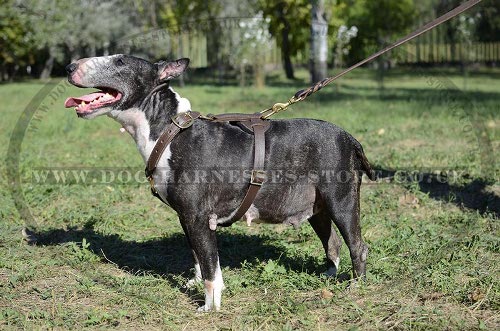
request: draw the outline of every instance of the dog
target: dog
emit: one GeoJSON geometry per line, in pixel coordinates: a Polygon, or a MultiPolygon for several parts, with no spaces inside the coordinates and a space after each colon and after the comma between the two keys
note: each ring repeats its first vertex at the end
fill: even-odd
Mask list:
{"type": "MultiPolygon", "coordinates": [[[[276,170],[263,185],[244,217],[249,224],[253,221],[290,224],[298,226],[307,219],[321,241],[326,254],[327,268],[326,275],[334,277],[338,271],[341,241],[333,227],[335,223],[349,249],[354,278],[365,277],[368,248],[362,239],[360,225],[360,189],[363,173],[373,180],[373,172],[359,142],[344,130],[328,122],[308,119],[272,120],[266,134],[265,168],[267,173],[276,170]]],[[[206,180],[199,183],[181,183],[182,176],[194,169],[204,169],[206,173],[228,169],[252,169],[253,135],[234,123],[217,123],[198,119],[190,128],[183,131],[167,146],[153,176],[160,198],[176,211],[193,254],[195,275],[188,285],[204,281],[205,302],[200,311],[220,310],[221,296],[224,285],[219,261],[215,227],[230,225],[236,210],[244,197],[248,184],[245,180],[206,180]]],[[[78,116],[87,120],[104,114],[119,122],[133,138],[143,159],[147,161],[159,137],[175,115],[192,110],[189,100],[182,97],[169,86],[170,80],[182,74],[188,68],[189,58],[155,63],[129,55],[116,55],[81,59],[66,66],[69,83],[81,88],[95,88],[99,91],[78,97],[70,97],[65,102],[65,107],[74,107],[78,116]]]]}

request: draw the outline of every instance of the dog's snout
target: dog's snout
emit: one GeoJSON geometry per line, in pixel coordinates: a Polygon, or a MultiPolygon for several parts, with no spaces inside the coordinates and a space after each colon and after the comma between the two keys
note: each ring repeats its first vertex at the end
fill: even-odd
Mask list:
{"type": "Polygon", "coordinates": [[[79,66],[75,63],[70,63],[72,64],[67,65],[65,68],[68,73],[69,74],[73,73],[77,68],[79,66]]]}

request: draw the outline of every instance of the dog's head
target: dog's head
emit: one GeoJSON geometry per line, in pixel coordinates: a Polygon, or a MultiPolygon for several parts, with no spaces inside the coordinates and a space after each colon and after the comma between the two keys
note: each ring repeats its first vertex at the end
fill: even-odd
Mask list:
{"type": "Polygon", "coordinates": [[[160,84],[167,83],[171,79],[176,77],[185,71],[189,63],[189,59],[185,58],[174,61],[162,61],[154,64],[142,59],[128,55],[119,54],[110,56],[87,58],[81,59],[67,66],[68,80],[71,84],[83,88],[95,88],[99,91],[78,97],[70,97],[64,102],[67,108],[74,107],[79,117],[91,118],[114,111],[126,110],[141,104],[154,88],[160,84]]]}

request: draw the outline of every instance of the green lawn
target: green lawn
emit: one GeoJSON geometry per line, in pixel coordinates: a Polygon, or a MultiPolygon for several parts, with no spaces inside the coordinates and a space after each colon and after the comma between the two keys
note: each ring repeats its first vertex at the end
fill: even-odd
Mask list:
{"type": "MultiPolygon", "coordinates": [[[[500,193],[498,161],[499,141],[500,71],[491,69],[471,73],[464,92],[462,75],[450,69],[394,71],[386,78],[383,91],[379,88],[370,70],[359,70],[340,81],[338,88],[329,87],[277,117],[307,117],[324,119],[342,126],[361,142],[369,159],[384,179],[362,185],[362,233],[370,248],[367,281],[350,288],[347,282],[323,277],[323,250],[311,227],[307,223],[298,230],[285,226],[236,224],[230,228],[217,230],[223,273],[227,289],[223,293],[223,307],[220,313],[197,314],[196,309],[203,301],[203,288],[184,290],[183,286],[192,273],[190,252],[175,214],[150,195],[147,183],[80,185],[75,183],[42,185],[31,181],[34,169],[49,167],[128,167],[142,171],[142,160],[129,134],[121,134],[117,123],[106,117],[84,122],[62,106],[65,97],[83,92],[72,88],[50,95],[42,94],[41,102],[49,111],[43,112],[39,107],[24,134],[11,135],[26,106],[44,85],[37,81],[0,85],[0,158],[9,157],[9,164],[0,164],[0,328],[42,329],[95,328],[140,329],[257,329],[262,330],[325,329],[399,329],[444,330],[500,329],[499,238],[500,193]],[[38,236],[38,244],[31,246],[24,241],[20,231],[27,223],[38,236]],[[401,169],[407,175],[424,178],[423,182],[397,181],[388,176],[401,169]],[[18,156],[22,191],[16,191],[13,175],[14,155],[18,156]],[[7,153],[8,147],[23,139],[20,153],[7,153]],[[12,191],[22,200],[27,208],[17,208],[11,198],[12,191]],[[449,182],[442,181],[444,172],[448,173],[449,182]]],[[[176,90],[192,101],[193,109],[205,113],[258,111],[289,98],[296,90],[307,86],[305,72],[298,72],[305,79],[289,84],[278,75],[269,78],[270,86],[263,90],[208,84],[201,80],[176,90]]],[[[340,266],[341,274],[351,273],[349,254],[344,244],[340,266]]],[[[61,80],[54,80],[56,89],[61,80]]]]}

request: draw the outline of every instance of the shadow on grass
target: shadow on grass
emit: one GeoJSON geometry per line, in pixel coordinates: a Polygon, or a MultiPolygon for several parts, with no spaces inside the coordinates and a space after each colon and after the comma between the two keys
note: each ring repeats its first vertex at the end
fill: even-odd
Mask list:
{"type": "Polygon", "coordinates": [[[397,170],[380,168],[376,168],[375,171],[379,180],[392,182],[398,177],[398,181],[409,184],[416,181],[417,179],[419,190],[428,194],[432,199],[453,203],[460,207],[478,211],[482,214],[491,213],[498,218],[500,215],[500,196],[491,191],[487,190],[487,186],[492,185],[487,180],[480,179],[454,178],[441,174],[412,171],[410,174],[407,170],[397,170]]]}
{"type": "MultiPolygon", "coordinates": [[[[94,253],[115,264],[120,268],[129,272],[139,274],[144,272],[157,274],[170,281],[175,285],[180,285],[175,279],[176,275],[184,274],[192,278],[190,271],[194,262],[185,235],[180,233],[173,234],[165,238],[160,238],[142,242],[124,240],[115,234],[107,235],[101,234],[90,228],[77,229],[71,228],[67,230],[58,229],[34,233],[37,245],[58,245],[73,242],[81,242],[85,238],[90,245],[88,249],[94,253]]],[[[287,256],[285,249],[271,243],[272,238],[260,235],[246,235],[229,233],[223,230],[217,233],[219,253],[222,267],[240,268],[244,261],[247,265],[258,267],[259,261],[271,259],[277,260],[288,269],[299,272],[303,271],[318,274],[324,271],[324,266],[318,264],[315,258],[299,258],[287,256]]],[[[318,250],[322,247],[318,238],[318,250]]]]}

